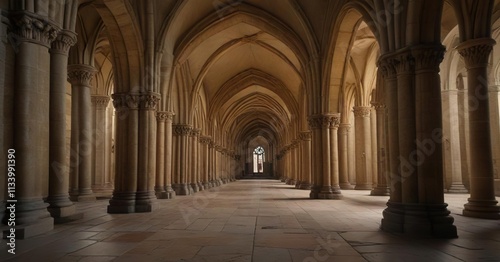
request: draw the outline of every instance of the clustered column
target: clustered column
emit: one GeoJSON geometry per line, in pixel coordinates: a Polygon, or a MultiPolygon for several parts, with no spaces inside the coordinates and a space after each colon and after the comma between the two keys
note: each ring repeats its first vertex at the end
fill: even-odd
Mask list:
{"type": "Polygon", "coordinates": [[[302,148],[302,159],[301,164],[302,168],[301,170],[302,174],[302,178],[303,178],[299,187],[301,189],[310,190],[312,181],[311,172],[311,132],[309,131],[305,131],[300,133],[300,137],[302,141],[301,150],[302,148]]]}
{"type": "Polygon", "coordinates": [[[500,219],[500,208],[494,194],[494,181],[490,127],[488,86],[487,75],[488,61],[492,48],[495,42],[492,38],[480,38],[466,41],[460,44],[457,49],[460,54],[464,59],[466,65],[467,71],[469,105],[472,105],[469,109],[470,155],[470,167],[471,172],[470,187],[470,197],[463,211],[464,216],[494,219],[500,219]]]}
{"type": "Polygon", "coordinates": [[[187,180],[188,170],[189,166],[187,164],[188,156],[188,145],[189,135],[193,128],[189,125],[173,125],[174,139],[174,150],[175,154],[173,154],[174,158],[174,164],[173,184],[172,186],[177,195],[189,195],[190,193],[187,180]]]}
{"type": "Polygon", "coordinates": [[[50,51],[50,125],[49,172],[49,194],[47,198],[49,205],[48,209],[55,222],[65,222],[81,218],[83,214],[77,214],[74,204],[69,198],[69,178],[68,176],[69,168],[66,163],[66,89],[67,69],[68,55],[69,49],[76,41],[76,34],[70,31],[62,30],[52,44],[50,51]]]}
{"type": "Polygon", "coordinates": [[[388,184],[387,170],[388,170],[387,152],[386,129],[386,108],[385,104],[378,102],[373,103],[376,111],[377,137],[377,155],[378,153],[377,162],[377,182],[370,194],[376,196],[381,196],[390,195],[390,190],[388,184]]]}
{"type": "Polygon", "coordinates": [[[350,129],[350,124],[346,123],[341,123],[338,128],[339,152],[339,185],[341,189],[352,189],[354,188],[349,181],[349,156],[348,151],[349,143],[348,136],[350,129]]]}
{"type": "Polygon", "coordinates": [[[359,190],[368,190],[372,189],[373,185],[372,180],[372,162],[371,139],[371,130],[370,119],[371,107],[365,106],[358,106],[354,108],[355,121],[356,151],[356,184],[354,189],[359,190]]]}
{"type": "Polygon", "coordinates": [[[78,64],[80,65],[72,65],[68,66],[68,80],[72,86],[72,101],[77,107],[72,113],[72,117],[71,121],[76,123],[72,125],[72,152],[71,159],[72,163],[70,167],[79,171],[70,173],[74,176],[73,180],[78,186],[74,185],[71,197],[72,201],[95,201],[95,196],[92,190],[91,178],[92,172],[92,156],[94,139],[91,122],[91,84],[97,70],[93,67],[88,65],[78,64]]]}

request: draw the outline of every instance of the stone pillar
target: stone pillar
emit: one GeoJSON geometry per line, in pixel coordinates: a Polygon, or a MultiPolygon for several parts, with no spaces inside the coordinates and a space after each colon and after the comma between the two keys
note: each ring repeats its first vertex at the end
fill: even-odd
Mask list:
{"type": "MultiPolygon", "coordinates": [[[[492,84],[489,88],[489,94],[490,116],[490,132],[491,134],[500,134],[500,85],[492,84]]],[[[500,136],[495,136],[493,135],[491,143],[492,143],[493,170],[495,182],[495,194],[497,197],[500,196],[500,136]]]]}
{"type": "Polygon", "coordinates": [[[388,179],[387,174],[388,166],[386,144],[387,146],[386,137],[386,106],[381,103],[373,103],[376,111],[377,143],[377,182],[371,192],[371,195],[378,196],[385,196],[390,195],[390,190],[388,184],[388,179]]]}
{"type": "Polygon", "coordinates": [[[371,163],[372,163],[371,169],[372,175],[372,189],[373,187],[374,189],[377,184],[378,180],[378,156],[377,152],[378,150],[377,143],[378,145],[377,136],[377,125],[376,118],[377,120],[376,111],[374,107],[373,108],[372,106],[370,115],[371,139],[370,137],[371,143],[371,153],[372,159],[371,163]]]}
{"type": "Polygon", "coordinates": [[[371,107],[359,106],[354,107],[355,123],[356,147],[356,183],[355,190],[371,190],[373,186],[372,179],[371,133],[370,122],[370,117],[371,107]]]}
{"type": "Polygon", "coordinates": [[[195,128],[191,131],[190,135],[191,155],[189,156],[191,160],[190,162],[191,178],[191,183],[190,185],[193,191],[193,192],[197,192],[201,190],[198,184],[198,172],[197,174],[199,164],[198,159],[198,137],[200,134],[200,129],[195,128]]]}
{"type": "Polygon", "coordinates": [[[450,212],[444,202],[443,183],[442,125],[441,88],[439,70],[439,66],[444,56],[445,48],[441,45],[428,45],[413,47],[411,51],[415,61],[415,77],[416,133],[416,139],[418,159],[416,163],[418,179],[418,205],[405,203],[405,233],[451,238],[457,236],[457,230],[453,223],[454,219],[450,216],[450,212]]]}
{"type": "Polygon", "coordinates": [[[13,12],[10,16],[10,25],[9,38],[17,40],[12,46],[17,52],[15,56],[14,94],[15,100],[13,111],[13,130],[14,136],[13,147],[16,159],[16,190],[15,195],[10,197],[16,199],[16,238],[26,238],[44,233],[52,230],[54,221],[47,209],[48,204],[44,203],[42,197],[44,185],[49,181],[49,128],[50,76],[50,56],[48,50],[52,42],[58,34],[58,28],[46,19],[28,12],[13,12]]]}
{"type": "Polygon", "coordinates": [[[338,133],[339,139],[338,137],[339,145],[339,185],[341,189],[353,189],[354,187],[350,184],[349,179],[349,166],[348,143],[349,145],[348,139],[348,135],[350,127],[350,124],[346,123],[341,123],[339,126],[338,133]]]}
{"type": "Polygon", "coordinates": [[[75,220],[83,217],[82,213],[77,214],[74,204],[70,201],[68,192],[69,190],[69,169],[66,162],[66,84],[68,55],[69,49],[76,41],[76,36],[74,32],[64,30],[59,33],[50,50],[50,113],[49,156],[49,194],[46,202],[50,204],[48,210],[56,223],[61,223],[75,220]]]}
{"type": "Polygon", "coordinates": [[[462,174],[460,148],[459,125],[458,96],[458,90],[442,90],[443,106],[443,131],[444,139],[443,144],[444,154],[444,164],[445,178],[451,179],[451,184],[448,193],[466,193],[468,192],[462,181],[462,174]]]}
{"type": "Polygon", "coordinates": [[[188,177],[187,179],[189,165],[186,164],[189,156],[188,153],[189,135],[192,131],[192,127],[188,125],[176,125],[172,127],[177,141],[176,145],[176,153],[172,155],[174,155],[176,161],[174,162],[175,170],[175,182],[172,186],[177,196],[178,195],[189,195],[190,191],[188,185],[188,177]]]}
{"type": "Polygon", "coordinates": [[[149,92],[138,95],[139,103],[139,120],[138,133],[139,137],[138,144],[138,160],[137,187],[135,212],[150,212],[159,208],[159,204],[156,197],[154,189],[155,185],[156,169],[156,144],[157,146],[156,108],[159,101],[159,94],[149,92]]]}
{"type": "Polygon", "coordinates": [[[356,179],[357,171],[358,167],[356,161],[356,135],[355,131],[356,127],[357,126],[353,125],[349,128],[347,132],[348,142],[348,175],[349,183],[353,186],[353,190],[356,183],[356,179]]]}
{"type": "Polygon", "coordinates": [[[204,189],[207,190],[212,187],[210,183],[210,150],[209,145],[211,140],[211,136],[201,136],[200,139],[202,156],[201,157],[202,161],[201,176],[203,181],[202,181],[204,189]]]}
{"type": "Polygon", "coordinates": [[[165,142],[164,146],[165,154],[164,160],[165,166],[164,176],[165,186],[165,193],[162,197],[167,199],[171,199],[175,198],[176,194],[172,187],[173,176],[172,175],[173,167],[172,165],[173,157],[172,153],[173,149],[173,129],[172,124],[173,118],[175,114],[172,112],[165,112],[166,116],[165,121],[165,142]]]}
{"type": "Polygon", "coordinates": [[[166,141],[165,143],[166,137],[165,130],[166,126],[165,122],[168,116],[168,112],[162,112],[158,111],[156,115],[157,119],[157,144],[156,148],[157,152],[156,154],[157,158],[156,167],[156,175],[155,192],[158,199],[166,199],[166,184],[165,179],[166,181],[165,168],[165,155],[166,141]]]}
{"type": "Polygon", "coordinates": [[[72,201],[95,201],[96,199],[92,189],[92,150],[94,141],[94,137],[91,122],[91,84],[95,74],[97,71],[92,66],[80,64],[81,65],[72,65],[68,66],[68,81],[72,84],[73,90],[78,91],[78,115],[72,114],[72,121],[78,121],[78,156],[79,160],[76,168],[78,168],[78,195],[73,197],[72,201]]]}
{"type": "Polygon", "coordinates": [[[310,190],[311,188],[312,181],[311,172],[311,161],[312,163],[311,154],[311,139],[312,135],[310,131],[305,131],[300,133],[300,137],[302,141],[302,157],[301,161],[302,170],[301,168],[303,181],[301,183],[299,188],[301,189],[310,190]]]}
{"type": "Polygon", "coordinates": [[[471,172],[470,191],[471,195],[462,213],[466,216],[493,219],[500,219],[500,209],[495,198],[494,189],[494,183],[491,142],[489,111],[488,83],[487,78],[488,59],[495,41],[490,38],[481,38],[466,41],[460,44],[457,49],[464,59],[466,65],[467,71],[469,103],[470,107],[469,116],[470,146],[471,151],[470,160],[471,172]]]}
{"type": "Polygon", "coordinates": [[[339,184],[339,157],[338,134],[338,130],[340,123],[340,114],[335,114],[329,127],[330,129],[330,146],[331,168],[331,181],[332,191],[335,193],[334,198],[337,199],[343,198],[342,197],[339,184]]]}
{"type": "Polygon", "coordinates": [[[115,172],[115,184],[112,198],[109,202],[107,209],[108,213],[132,213],[136,212],[136,196],[138,185],[138,174],[139,120],[139,95],[123,93],[115,93],[112,96],[114,106],[116,110],[116,129],[115,152],[116,163],[115,172]]]}
{"type": "Polygon", "coordinates": [[[92,173],[93,181],[92,190],[96,196],[105,197],[111,196],[113,187],[109,183],[108,174],[106,173],[109,156],[106,151],[106,137],[111,127],[106,121],[107,117],[106,110],[110,100],[109,96],[92,96],[91,101],[94,109],[93,114],[93,118],[92,129],[95,131],[94,136],[95,140],[93,144],[93,168],[92,173]]]}
{"type": "Polygon", "coordinates": [[[384,80],[385,101],[387,109],[387,155],[387,160],[388,164],[387,177],[390,182],[390,198],[387,203],[387,207],[383,212],[383,218],[381,222],[381,229],[385,231],[394,232],[403,232],[404,214],[404,209],[402,205],[402,193],[400,165],[399,157],[398,106],[398,88],[396,68],[397,60],[392,53],[379,58],[378,66],[382,73],[384,80]]]}

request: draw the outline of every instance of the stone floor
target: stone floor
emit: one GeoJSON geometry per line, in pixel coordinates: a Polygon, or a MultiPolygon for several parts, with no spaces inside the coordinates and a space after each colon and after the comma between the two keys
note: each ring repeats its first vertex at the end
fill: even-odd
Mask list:
{"type": "Polygon", "coordinates": [[[30,239],[17,241],[17,255],[13,256],[7,253],[5,242],[0,246],[0,261],[242,261],[406,261],[500,261],[500,222],[496,221],[467,218],[459,215],[468,196],[447,194],[446,199],[454,216],[459,232],[459,238],[450,240],[428,239],[411,239],[379,231],[380,219],[388,197],[370,197],[368,191],[343,191],[344,200],[308,200],[308,191],[294,189],[275,180],[245,180],[227,184],[215,189],[177,198],[173,200],[160,200],[161,209],[151,213],[123,214],[106,214],[107,199],[92,203],[77,203],[79,210],[85,213],[85,218],[77,222],[57,226],[50,233],[30,239]]]}

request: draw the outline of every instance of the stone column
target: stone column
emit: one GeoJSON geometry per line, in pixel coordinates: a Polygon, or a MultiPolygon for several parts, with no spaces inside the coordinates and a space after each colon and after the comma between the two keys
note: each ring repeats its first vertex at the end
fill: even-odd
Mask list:
{"type": "Polygon", "coordinates": [[[338,131],[339,139],[338,137],[339,145],[339,185],[341,189],[353,189],[354,187],[350,184],[349,179],[349,170],[348,139],[348,135],[350,127],[350,124],[346,123],[340,123],[338,131]]]}
{"type": "Polygon", "coordinates": [[[371,192],[371,195],[378,196],[385,196],[390,195],[390,190],[388,186],[388,182],[387,173],[388,166],[386,145],[387,145],[386,138],[386,106],[381,103],[373,103],[376,111],[377,143],[377,155],[378,153],[377,162],[377,182],[374,188],[371,192]]]}
{"type": "Polygon", "coordinates": [[[17,40],[12,46],[17,52],[15,56],[14,94],[15,100],[13,111],[13,130],[14,136],[13,147],[16,159],[16,191],[13,197],[17,200],[16,207],[16,238],[27,238],[52,230],[54,221],[47,209],[48,204],[44,203],[42,198],[43,188],[49,177],[49,127],[50,75],[50,58],[48,49],[58,33],[58,27],[47,20],[29,12],[18,12],[10,14],[10,27],[9,38],[17,40]]]}
{"type": "Polygon", "coordinates": [[[165,179],[166,181],[165,168],[165,155],[166,141],[165,143],[166,137],[165,130],[166,126],[165,122],[168,116],[168,112],[160,112],[160,111],[156,113],[157,121],[157,144],[156,148],[157,152],[156,154],[157,158],[156,167],[156,178],[155,189],[156,195],[158,199],[166,199],[166,184],[165,179]]]}
{"type": "Polygon", "coordinates": [[[200,129],[195,128],[191,131],[190,136],[191,153],[190,157],[191,183],[190,185],[194,193],[195,192],[201,191],[200,190],[198,183],[198,174],[197,174],[199,162],[198,161],[198,153],[199,155],[197,143],[198,145],[198,137],[200,134],[200,129]]]}
{"type": "Polygon", "coordinates": [[[322,175],[323,171],[322,158],[323,160],[322,145],[322,115],[312,115],[314,116],[309,116],[308,121],[309,126],[312,131],[312,177],[313,183],[311,186],[310,199],[319,199],[319,194],[322,188],[323,180],[322,182],[323,177],[322,175]]]}
{"type": "Polygon", "coordinates": [[[172,175],[173,166],[172,165],[173,157],[172,153],[173,149],[173,129],[172,124],[173,118],[175,114],[172,112],[164,112],[166,116],[165,121],[165,141],[164,148],[165,154],[164,160],[165,166],[164,176],[165,186],[165,193],[162,197],[167,199],[171,199],[175,198],[176,194],[172,187],[173,176],[172,175]]]}
{"type": "Polygon", "coordinates": [[[442,90],[443,106],[443,131],[444,139],[443,144],[444,154],[445,165],[444,163],[445,177],[452,180],[448,193],[466,193],[468,192],[462,182],[461,156],[460,151],[459,124],[458,97],[458,90],[442,90]]]}
{"type": "MultiPolygon", "coordinates": [[[[491,134],[500,134],[500,85],[494,84],[489,86],[489,94],[490,116],[490,132],[491,134]]],[[[500,136],[495,136],[493,135],[491,143],[492,143],[493,170],[495,182],[495,194],[497,197],[500,196],[500,136]]]]}
{"type": "Polygon", "coordinates": [[[331,168],[331,182],[332,190],[334,193],[334,199],[341,199],[342,197],[339,184],[339,157],[338,134],[338,130],[340,123],[340,114],[334,114],[329,127],[330,129],[330,146],[331,168]]]}
{"type": "Polygon", "coordinates": [[[109,156],[106,151],[106,137],[108,130],[112,127],[108,125],[106,119],[107,119],[106,110],[110,100],[109,96],[92,96],[91,101],[94,109],[92,128],[95,131],[94,136],[95,140],[93,144],[93,181],[92,190],[96,196],[106,197],[112,194],[112,185],[108,185],[107,181],[106,166],[107,165],[109,156]]]}
{"type": "Polygon", "coordinates": [[[188,185],[188,177],[187,179],[188,171],[189,166],[185,163],[187,163],[188,155],[187,145],[188,146],[189,135],[192,131],[192,127],[188,125],[176,125],[172,127],[177,141],[176,154],[174,154],[176,159],[175,163],[176,171],[176,181],[172,186],[177,195],[189,195],[190,191],[188,185]]]}
{"type": "Polygon", "coordinates": [[[372,167],[371,144],[371,138],[370,117],[371,107],[359,106],[354,107],[355,123],[356,147],[356,183],[355,190],[371,190],[373,186],[372,179],[372,167]]]}
{"type": "Polygon", "coordinates": [[[157,136],[156,117],[156,108],[159,101],[159,94],[149,92],[138,95],[139,103],[139,122],[138,131],[139,135],[138,154],[138,165],[137,184],[136,203],[135,212],[150,212],[159,208],[159,204],[156,197],[154,189],[156,173],[156,140],[157,136]]]}
{"type": "Polygon", "coordinates": [[[450,216],[450,212],[444,202],[443,183],[442,125],[441,88],[439,70],[439,66],[444,56],[445,48],[440,45],[426,45],[412,48],[411,52],[415,62],[415,85],[416,125],[416,139],[418,159],[417,164],[418,184],[418,205],[405,203],[406,214],[404,232],[419,235],[428,235],[436,237],[457,237],[457,230],[453,223],[454,219],[450,216]]]}
{"type": "Polygon", "coordinates": [[[381,229],[385,231],[394,232],[403,232],[404,214],[404,209],[402,205],[402,198],[401,173],[399,168],[400,164],[399,158],[398,105],[398,88],[396,68],[397,62],[396,56],[392,53],[379,58],[378,65],[380,71],[381,69],[384,80],[385,101],[387,109],[387,146],[387,177],[390,183],[390,198],[387,203],[387,207],[383,212],[383,218],[381,222],[381,229]]]}
{"type": "Polygon", "coordinates": [[[69,49],[76,41],[76,36],[74,32],[64,30],[59,33],[50,50],[50,113],[49,156],[49,194],[46,202],[50,204],[48,210],[56,223],[66,222],[78,219],[82,217],[82,213],[77,214],[74,204],[70,201],[68,192],[69,190],[69,169],[66,162],[66,84],[68,55],[69,49]]]}
{"type": "Polygon", "coordinates": [[[78,95],[78,116],[72,114],[72,121],[78,121],[78,128],[79,132],[78,137],[78,155],[79,159],[78,166],[78,196],[72,199],[74,201],[95,201],[96,199],[91,187],[92,183],[91,179],[92,175],[92,151],[94,139],[91,122],[91,84],[95,74],[97,71],[92,66],[80,64],[81,65],[72,65],[68,66],[68,81],[77,89],[78,95]]]}
{"type": "Polygon", "coordinates": [[[470,191],[471,195],[462,213],[466,216],[493,219],[500,219],[500,209],[495,198],[490,128],[488,86],[487,76],[488,61],[492,48],[495,42],[492,38],[481,38],[466,41],[460,44],[457,49],[464,59],[466,65],[467,71],[469,103],[470,107],[469,116],[470,147],[471,151],[470,160],[471,172],[470,191]]]}
{"type": "Polygon", "coordinates": [[[202,158],[202,164],[201,173],[203,186],[205,190],[207,190],[211,187],[209,174],[210,172],[210,164],[209,166],[210,160],[210,152],[209,145],[211,140],[211,136],[201,136],[200,139],[202,155],[201,160],[202,158]]]}
{"type": "Polygon", "coordinates": [[[116,162],[115,173],[115,188],[113,192],[113,196],[107,208],[108,213],[132,213],[136,212],[136,197],[138,185],[138,165],[139,143],[139,114],[140,98],[137,94],[119,93],[112,94],[114,108],[116,109],[116,130],[115,153],[116,162]]]}
{"type": "Polygon", "coordinates": [[[374,189],[377,184],[378,180],[378,158],[377,149],[378,151],[377,143],[378,145],[377,136],[377,125],[376,118],[377,120],[376,111],[374,107],[371,108],[370,119],[370,124],[371,130],[370,132],[371,136],[370,141],[371,139],[371,153],[372,159],[371,163],[372,163],[371,169],[372,173],[372,189],[373,187],[374,189]]]}
{"type": "Polygon", "coordinates": [[[302,176],[303,180],[300,185],[300,189],[310,190],[311,188],[312,179],[311,174],[311,161],[312,163],[311,154],[311,139],[312,135],[310,131],[305,131],[300,133],[300,137],[302,141],[302,157],[301,161],[302,167],[302,176]]]}

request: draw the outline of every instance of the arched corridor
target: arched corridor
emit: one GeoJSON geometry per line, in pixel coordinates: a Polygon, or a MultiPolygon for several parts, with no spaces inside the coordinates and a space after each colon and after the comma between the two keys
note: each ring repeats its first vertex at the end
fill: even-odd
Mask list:
{"type": "MultiPolygon", "coordinates": [[[[157,212],[126,215],[122,214],[105,214],[107,201],[103,200],[91,203],[77,203],[78,210],[85,212],[86,216],[81,221],[56,226],[54,233],[21,242],[18,248],[25,251],[18,255],[15,261],[29,261],[33,257],[56,261],[138,261],[361,261],[475,261],[479,259],[486,261],[496,261],[500,255],[500,234],[497,221],[488,221],[460,216],[463,202],[467,196],[447,194],[445,198],[455,218],[460,239],[446,240],[415,239],[380,231],[380,213],[385,207],[387,196],[369,196],[368,191],[345,191],[343,201],[321,201],[309,199],[307,192],[295,189],[276,180],[260,180],[254,179],[235,182],[189,196],[161,202],[161,207],[157,212]]],[[[8,258],[5,252],[0,252],[0,259],[8,258]]]]}
{"type": "MultiPolygon", "coordinates": [[[[341,232],[357,232],[359,226],[373,233],[374,240],[387,233],[413,238],[470,238],[472,242],[482,240],[482,235],[469,235],[466,223],[489,227],[496,239],[495,221],[500,219],[500,94],[500,17],[500,0],[317,0],[23,0],[16,1],[0,0],[0,156],[0,203],[1,231],[22,246],[38,237],[49,237],[67,226],[86,232],[84,224],[110,220],[110,228],[102,228],[103,241],[113,232],[111,224],[133,220],[144,239],[151,237],[135,218],[165,220],[153,222],[166,228],[184,214],[178,207],[191,200],[204,201],[207,194],[223,215],[226,207],[237,213],[246,196],[279,209],[303,208],[316,224],[311,228],[294,218],[304,231],[312,239],[333,231],[364,259],[375,260],[358,244],[343,237],[341,232]],[[315,213],[314,207],[329,210],[315,213]]],[[[250,207],[245,214],[254,218],[253,247],[271,248],[257,241],[260,212],[250,207]]],[[[184,226],[201,227],[210,220],[201,220],[184,226]]],[[[228,230],[252,230],[228,224],[228,230]]],[[[287,245],[285,253],[294,256],[287,245]]],[[[254,249],[248,255],[258,256],[254,249]]]]}

